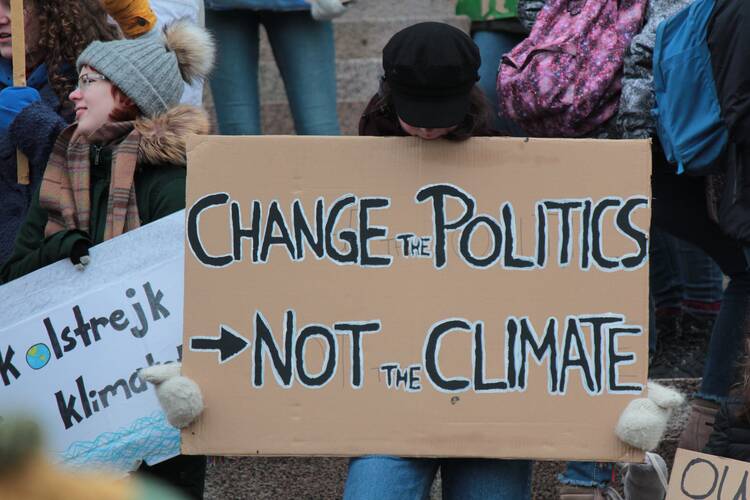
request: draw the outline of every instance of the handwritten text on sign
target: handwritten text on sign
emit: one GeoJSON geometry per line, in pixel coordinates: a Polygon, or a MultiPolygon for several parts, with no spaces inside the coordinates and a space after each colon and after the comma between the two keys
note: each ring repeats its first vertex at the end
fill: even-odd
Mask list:
{"type": "MultiPolygon", "coordinates": [[[[512,203],[506,202],[499,209],[499,217],[476,212],[477,200],[469,193],[454,185],[429,185],[416,192],[415,203],[431,202],[433,227],[430,235],[418,236],[411,232],[394,235],[401,249],[395,256],[371,254],[370,242],[390,240],[389,227],[372,224],[371,213],[391,206],[390,198],[343,195],[326,206],[326,200],[319,198],[314,203],[314,218],[309,220],[301,199],[294,199],[286,211],[277,201],[251,200],[249,215],[243,214],[242,204],[225,193],[206,194],[194,203],[187,214],[187,242],[194,257],[206,267],[221,268],[248,260],[253,264],[269,264],[272,247],[280,247],[291,261],[302,262],[307,258],[325,259],[336,264],[373,268],[390,267],[395,258],[428,258],[437,270],[447,266],[447,243],[449,234],[456,231],[459,243],[458,253],[463,263],[478,269],[500,266],[504,269],[543,269],[548,266],[570,266],[573,242],[578,243],[578,269],[587,270],[593,265],[604,271],[639,269],[647,259],[647,234],[632,222],[632,213],[649,205],[646,197],[569,200],[543,200],[536,202],[536,255],[522,257],[515,252],[516,218],[512,203]],[[225,255],[210,255],[200,237],[200,221],[202,213],[223,206],[230,231],[225,255]],[[605,257],[602,224],[607,210],[614,212],[610,223],[631,241],[631,253],[605,257]],[[490,250],[486,255],[476,255],[471,244],[475,234],[484,230],[490,234],[490,250]],[[350,228],[340,229],[341,215],[351,208],[358,214],[350,228]],[[452,202],[459,204],[461,216],[453,220],[448,216],[447,205],[452,202]],[[552,256],[549,247],[550,231],[557,231],[559,246],[552,256]],[[251,244],[251,255],[243,255],[243,241],[251,244]],[[553,212],[559,217],[555,228],[548,221],[553,212]],[[578,235],[574,228],[573,217],[580,218],[578,235]]],[[[440,392],[458,392],[467,390],[499,392],[522,391],[526,389],[528,353],[541,362],[547,356],[550,393],[565,394],[570,370],[580,373],[589,393],[641,392],[642,384],[618,384],[617,364],[634,362],[635,354],[617,352],[617,336],[642,334],[641,328],[627,325],[622,314],[590,314],[548,319],[535,327],[527,317],[508,317],[505,324],[506,380],[486,380],[485,375],[484,322],[453,317],[433,324],[425,340],[422,364],[403,368],[396,362],[381,365],[387,387],[421,391],[420,372],[424,369],[427,380],[440,392]],[[442,336],[454,331],[470,332],[474,337],[473,378],[446,379],[439,370],[438,354],[442,336]],[[592,352],[586,351],[584,328],[595,338],[592,352]]],[[[263,387],[264,352],[271,361],[276,381],[289,388],[294,380],[309,389],[327,385],[337,371],[339,336],[349,336],[352,347],[349,380],[354,389],[362,386],[363,336],[382,332],[381,321],[343,321],[330,325],[310,324],[298,328],[294,309],[285,312],[282,342],[277,344],[268,321],[259,310],[253,320],[254,367],[253,386],[263,387]],[[321,372],[311,376],[304,353],[308,340],[321,338],[327,346],[326,361],[321,372]]],[[[248,343],[236,339],[234,355],[248,343]]],[[[224,327],[224,338],[237,339],[224,327]]]]}
{"type": "Polygon", "coordinates": [[[671,475],[667,500],[697,500],[746,499],[750,497],[750,484],[748,480],[750,473],[750,464],[743,462],[687,450],[678,449],[671,475]]]}

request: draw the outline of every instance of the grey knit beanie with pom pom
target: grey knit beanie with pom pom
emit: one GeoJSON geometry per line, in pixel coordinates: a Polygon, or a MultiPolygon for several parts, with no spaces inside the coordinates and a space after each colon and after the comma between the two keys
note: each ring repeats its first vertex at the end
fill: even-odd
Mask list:
{"type": "Polygon", "coordinates": [[[184,82],[191,83],[208,75],[213,65],[215,48],[211,35],[205,30],[186,20],[181,20],[140,38],[105,42],[94,41],[82,52],[77,61],[78,72],[86,64],[105,77],[131,99],[146,116],[151,117],[161,114],[179,103],[184,89],[184,82]]]}

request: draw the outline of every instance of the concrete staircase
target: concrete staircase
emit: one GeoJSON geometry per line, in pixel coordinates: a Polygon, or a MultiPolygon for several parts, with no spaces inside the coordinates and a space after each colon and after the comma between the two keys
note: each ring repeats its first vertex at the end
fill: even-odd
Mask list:
{"type": "MultiPolygon", "coordinates": [[[[335,28],[338,114],[343,134],[356,135],[359,117],[367,103],[377,90],[379,77],[381,73],[381,52],[384,45],[394,33],[416,22],[431,20],[447,22],[467,30],[469,26],[468,19],[453,15],[455,2],[448,0],[359,0],[350,6],[348,12],[334,22],[335,28]]],[[[283,85],[277,69],[268,43],[264,34],[261,49],[260,83],[262,104],[262,125],[265,134],[294,134],[294,128],[283,85]]]]}

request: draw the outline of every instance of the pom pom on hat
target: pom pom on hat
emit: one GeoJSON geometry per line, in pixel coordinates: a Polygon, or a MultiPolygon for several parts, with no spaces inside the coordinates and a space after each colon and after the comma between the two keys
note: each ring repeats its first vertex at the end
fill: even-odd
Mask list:
{"type": "Polygon", "coordinates": [[[196,80],[206,78],[213,67],[215,50],[215,44],[210,34],[205,30],[186,20],[181,20],[164,27],[164,36],[167,49],[171,51],[176,55],[179,67],[183,80],[191,84],[196,80]]]}

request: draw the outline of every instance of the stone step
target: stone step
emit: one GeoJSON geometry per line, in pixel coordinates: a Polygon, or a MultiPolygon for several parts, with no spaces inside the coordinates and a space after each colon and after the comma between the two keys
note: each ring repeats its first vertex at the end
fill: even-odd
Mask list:
{"type": "MultiPolygon", "coordinates": [[[[206,500],[241,499],[249,498],[281,500],[303,498],[318,498],[333,499],[342,497],[346,476],[348,459],[327,457],[315,458],[293,457],[244,457],[240,458],[224,458],[210,461],[206,485],[206,500]]],[[[534,500],[555,500],[558,496],[558,483],[556,477],[564,468],[564,462],[535,462],[532,489],[534,500]]],[[[665,437],[657,451],[671,466],[676,448],[677,439],[687,418],[688,405],[684,405],[673,415],[665,437]]],[[[659,382],[674,387],[687,395],[697,391],[700,379],[668,379],[659,382]]],[[[439,477],[433,485],[431,497],[436,500],[441,498],[439,477]]]]}
{"type": "MultiPolygon", "coordinates": [[[[290,109],[286,102],[281,103],[265,104],[261,108],[262,127],[264,134],[271,135],[293,135],[295,131],[290,109]]],[[[353,102],[338,102],[337,108],[341,130],[343,135],[357,135],[357,129],[360,116],[369,101],[355,101],[353,102]]]]}
{"type": "Polygon", "coordinates": [[[385,18],[392,16],[396,13],[399,15],[415,17],[437,17],[449,15],[453,15],[455,11],[456,0],[355,0],[350,3],[346,13],[339,20],[358,19],[385,18]]]}
{"type": "MultiPolygon", "coordinates": [[[[393,34],[415,23],[429,21],[444,22],[468,31],[470,23],[467,17],[451,15],[440,16],[436,15],[425,15],[417,16],[399,15],[395,17],[354,19],[350,18],[341,18],[334,21],[334,34],[337,60],[364,58],[380,58],[384,46],[393,34]]],[[[273,62],[273,54],[265,32],[261,29],[260,61],[273,62]]]]}
{"type": "MultiPolygon", "coordinates": [[[[417,3],[423,10],[405,11],[414,15],[403,15],[403,10],[396,4],[383,11],[392,14],[398,11],[399,17],[361,18],[348,14],[335,22],[335,35],[337,55],[336,67],[337,75],[337,101],[342,133],[346,135],[356,134],[356,126],[361,112],[377,90],[379,79],[382,73],[381,58],[382,48],[394,33],[414,23],[429,20],[447,22],[468,32],[469,22],[467,18],[454,15],[444,9],[427,9],[431,4],[434,8],[446,2],[423,0],[417,3]]],[[[265,34],[261,38],[261,60],[259,70],[259,80],[261,99],[262,126],[265,134],[294,134],[294,128],[282,81],[265,34]]]]}
{"type": "MultiPolygon", "coordinates": [[[[366,59],[350,59],[338,60],[336,64],[337,78],[337,102],[348,102],[367,101],[377,91],[379,79],[382,73],[381,60],[377,58],[368,58],[366,59]]],[[[275,64],[271,62],[262,62],[260,66],[259,84],[262,104],[287,103],[285,89],[278,70],[275,64]]]]}

